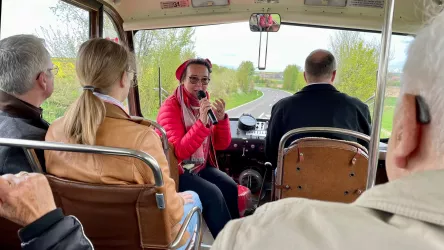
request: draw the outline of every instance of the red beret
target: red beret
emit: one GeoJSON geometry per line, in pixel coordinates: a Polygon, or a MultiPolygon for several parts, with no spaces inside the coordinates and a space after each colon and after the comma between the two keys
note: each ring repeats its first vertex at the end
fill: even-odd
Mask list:
{"type": "MultiPolygon", "coordinates": [[[[181,80],[182,75],[186,69],[188,65],[188,63],[193,59],[189,60],[188,60],[183,63],[177,68],[176,73],[176,78],[178,81],[182,81],[181,80]]],[[[209,59],[205,59],[209,64],[210,65],[210,69],[212,68],[212,64],[210,60],[209,59]]]]}

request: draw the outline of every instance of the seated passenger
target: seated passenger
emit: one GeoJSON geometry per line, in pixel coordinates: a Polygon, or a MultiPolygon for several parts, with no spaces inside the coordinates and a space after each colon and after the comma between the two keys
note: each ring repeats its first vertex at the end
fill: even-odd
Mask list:
{"type": "Polygon", "coordinates": [[[444,249],[444,131],[442,127],[444,120],[444,70],[444,11],[416,36],[410,47],[404,69],[399,100],[394,114],[392,137],[389,142],[386,163],[389,182],[366,191],[352,204],[327,202],[297,198],[287,198],[259,207],[253,215],[241,220],[232,221],[226,226],[214,243],[212,249],[217,250],[229,250],[296,249],[312,250],[316,249],[347,250],[355,249],[364,250],[432,250],[444,249]]]}
{"type": "MultiPolygon", "coordinates": [[[[194,192],[176,193],[174,180],[170,178],[169,166],[158,135],[152,128],[142,125],[135,121],[126,113],[122,102],[127,98],[135,73],[130,67],[131,55],[126,48],[114,42],[104,39],[92,39],[82,44],[78,53],[76,64],[76,70],[78,78],[83,88],[83,93],[69,109],[64,117],[57,120],[50,126],[45,141],[127,148],[142,151],[154,157],[162,170],[166,194],[166,208],[169,212],[172,228],[172,238],[176,237],[181,223],[193,206],[188,206],[189,202],[200,207],[200,202],[198,197],[194,192]]],[[[67,179],[90,183],[113,184],[154,184],[154,176],[149,167],[141,161],[125,157],[75,153],[71,152],[45,151],[47,172],[53,175],[67,179]]],[[[198,222],[196,217],[189,226],[190,232],[198,222]]]]}
{"type": "MultiPolygon", "coordinates": [[[[294,95],[282,99],[275,104],[272,108],[265,144],[265,152],[268,159],[272,164],[274,168],[276,168],[279,143],[284,134],[291,130],[306,127],[331,127],[347,129],[370,135],[371,128],[370,125],[371,119],[368,106],[356,98],[351,97],[346,94],[339,92],[333,85],[336,74],[336,62],[334,57],[330,52],[323,50],[315,50],[306,58],[304,77],[308,85],[294,95]]],[[[287,146],[296,139],[312,136],[317,137],[324,137],[358,142],[363,146],[368,147],[368,143],[357,139],[353,137],[333,133],[329,134],[314,133],[312,134],[299,134],[289,139],[287,146]]]]}
{"type": "Polygon", "coordinates": [[[215,150],[225,150],[231,142],[231,136],[229,119],[225,111],[225,104],[223,100],[216,100],[213,110],[218,121],[215,126],[209,121],[207,113],[212,108],[208,96],[199,101],[197,95],[200,90],[206,91],[210,80],[211,64],[209,60],[199,59],[193,59],[183,63],[176,71],[176,78],[180,83],[173,95],[166,99],[159,111],[157,121],[166,130],[169,141],[174,145],[176,157],[179,163],[179,190],[194,190],[199,196],[203,205],[203,216],[214,238],[230,219],[239,218],[238,199],[238,192],[237,185],[231,177],[218,169],[215,150]]]}
{"type": "MultiPolygon", "coordinates": [[[[44,45],[43,40],[31,35],[16,35],[0,40],[0,137],[5,138],[37,140],[44,140],[49,124],[42,119],[42,110],[40,107],[45,100],[50,97],[53,91],[54,82],[54,78],[57,73],[57,67],[52,64],[50,55],[44,45]]],[[[0,146],[0,175],[8,173],[15,174],[21,171],[33,172],[33,171],[22,148],[0,146]]],[[[36,151],[38,157],[44,168],[44,160],[43,151],[36,151]]]]}

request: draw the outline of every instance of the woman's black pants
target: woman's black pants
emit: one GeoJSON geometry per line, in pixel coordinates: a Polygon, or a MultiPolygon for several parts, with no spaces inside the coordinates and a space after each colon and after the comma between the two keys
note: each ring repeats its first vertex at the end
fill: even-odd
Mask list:
{"type": "Polygon", "coordinates": [[[229,220],[239,218],[238,199],[238,192],[237,183],[229,176],[225,173],[214,167],[208,165],[197,174],[186,172],[179,177],[179,191],[181,192],[189,190],[196,192],[198,194],[203,206],[203,216],[212,235],[215,238],[229,220]]]}

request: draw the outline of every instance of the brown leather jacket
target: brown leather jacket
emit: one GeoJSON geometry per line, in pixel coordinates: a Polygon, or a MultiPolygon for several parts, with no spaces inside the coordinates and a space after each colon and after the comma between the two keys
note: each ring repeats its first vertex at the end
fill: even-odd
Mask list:
{"type": "MultiPolygon", "coordinates": [[[[149,154],[156,159],[162,171],[166,193],[166,207],[169,216],[172,229],[172,240],[176,237],[181,225],[179,223],[184,213],[183,204],[183,200],[176,192],[174,180],[170,176],[170,172],[167,160],[162,147],[161,141],[157,133],[151,128],[145,125],[139,124],[140,120],[133,119],[129,116],[121,109],[113,104],[105,103],[106,111],[106,116],[103,122],[98,129],[96,137],[96,146],[102,146],[117,147],[138,150],[145,152],[149,154]]],[[[45,151],[46,168],[48,173],[62,178],[89,183],[116,184],[154,184],[154,179],[151,169],[141,161],[137,159],[125,157],[54,151],[45,151]]],[[[64,118],[62,117],[50,125],[45,140],[48,141],[69,143],[63,131],[64,127],[64,118]]],[[[189,236],[187,233],[181,243],[184,244],[189,236]]]]}

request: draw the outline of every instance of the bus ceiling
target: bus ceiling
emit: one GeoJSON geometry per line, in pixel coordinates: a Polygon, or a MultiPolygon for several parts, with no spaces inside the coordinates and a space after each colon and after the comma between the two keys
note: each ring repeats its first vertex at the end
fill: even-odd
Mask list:
{"type": "MultiPolygon", "coordinates": [[[[298,24],[376,31],[381,31],[384,12],[383,8],[384,0],[266,0],[137,0],[128,1],[117,0],[104,0],[117,10],[124,21],[123,26],[126,31],[135,30],[195,26],[248,21],[252,13],[279,13],[283,22],[298,24]]],[[[424,19],[422,12],[424,0],[400,0],[395,2],[393,25],[393,33],[414,34],[423,23],[424,19]]]]}

